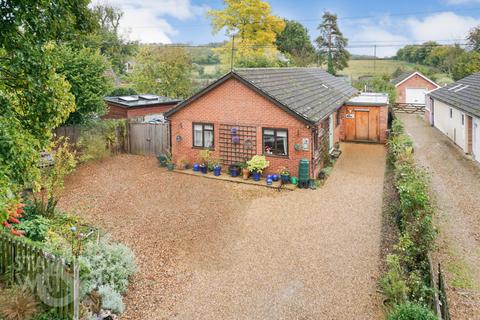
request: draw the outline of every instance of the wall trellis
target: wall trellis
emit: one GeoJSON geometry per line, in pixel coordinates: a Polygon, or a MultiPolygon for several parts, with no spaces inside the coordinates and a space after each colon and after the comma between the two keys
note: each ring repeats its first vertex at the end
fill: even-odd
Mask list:
{"type": "Polygon", "coordinates": [[[249,159],[257,153],[256,127],[252,126],[248,126],[225,124],[220,124],[219,133],[219,145],[222,164],[227,166],[238,162],[242,162],[249,159]]]}

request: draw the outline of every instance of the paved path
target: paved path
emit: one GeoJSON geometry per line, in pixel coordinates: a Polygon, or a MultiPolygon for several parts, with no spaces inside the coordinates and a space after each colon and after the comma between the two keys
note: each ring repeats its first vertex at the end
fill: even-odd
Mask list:
{"type": "Polygon", "coordinates": [[[343,152],[326,184],[318,190],[299,190],[292,192],[283,192],[172,173],[159,169],[155,163],[132,156],[122,156],[98,167],[82,168],[67,181],[67,193],[61,205],[80,208],[89,219],[111,231],[115,236],[131,246],[139,259],[140,273],[134,280],[126,300],[126,312],[123,319],[383,319],[382,296],[376,291],[379,276],[382,214],[382,197],[385,161],[385,148],[381,145],[344,144],[343,152]]]}
{"type": "Polygon", "coordinates": [[[438,251],[435,258],[441,262],[445,269],[447,282],[449,286],[448,294],[450,302],[450,307],[453,319],[480,319],[480,166],[467,158],[459,148],[437,129],[427,125],[418,116],[410,115],[401,115],[400,119],[404,122],[407,131],[414,139],[415,157],[420,164],[428,168],[432,175],[431,186],[438,210],[436,222],[439,228],[438,251]]]}

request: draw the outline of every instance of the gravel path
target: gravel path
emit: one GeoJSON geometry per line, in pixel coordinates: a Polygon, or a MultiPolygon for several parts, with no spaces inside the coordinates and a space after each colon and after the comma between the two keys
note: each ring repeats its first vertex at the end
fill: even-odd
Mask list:
{"type": "Polygon", "coordinates": [[[158,168],[151,159],[128,155],[120,156],[100,164],[81,167],[67,182],[67,193],[61,203],[64,208],[75,208],[93,222],[109,230],[118,238],[132,246],[139,260],[141,271],[134,280],[126,300],[127,310],[121,319],[379,319],[383,316],[381,298],[377,291],[380,263],[381,223],[382,197],[385,157],[384,146],[377,145],[344,144],[344,151],[326,184],[317,191],[303,190],[284,192],[167,172],[158,168]]]}
{"type": "Polygon", "coordinates": [[[450,141],[448,137],[444,135],[438,130],[425,124],[418,116],[408,115],[401,115],[400,119],[405,123],[406,130],[414,138],[415,158],[432,173],[431,184],[432,191],[438,210],[436,222],[439,228],[438,249],[435,258],[442,263],[446,276],[451,315],[453,319],[480,319],[480,166],[464,156],[461,150],[450,141]]]}

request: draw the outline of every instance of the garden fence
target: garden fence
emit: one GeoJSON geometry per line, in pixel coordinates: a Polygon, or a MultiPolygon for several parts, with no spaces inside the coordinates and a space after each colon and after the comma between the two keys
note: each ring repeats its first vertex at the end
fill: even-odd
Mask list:
{"type": "Polygon", "coordinates": [[[67,264],[65,259],[53,255],[8,234],[0,233],[0,276],[10,285],[17,285],[21,287],[27,286],[39,300],[45,305],[55,309],[58,314],[63,316],[76,318],[75,312],[78,316],[79,290],[79,275],[77,266],[74,267],[67,264]]]}
{"type": "Polygon", "coordinates": [[[164,154],[170,150],[170,132],[168,123],[133,123],[129,123],[129,151],[134,154],[149,155],[155,155],[164,154]]]}
{"type": "Polygon", "coordinates": [[[398,113],[417,114],[424,114],[425,112],[425,105],[410,104],[404,103],[396,103],[395,105],[394,103],[392,109],[394,113],[398,113]]]}

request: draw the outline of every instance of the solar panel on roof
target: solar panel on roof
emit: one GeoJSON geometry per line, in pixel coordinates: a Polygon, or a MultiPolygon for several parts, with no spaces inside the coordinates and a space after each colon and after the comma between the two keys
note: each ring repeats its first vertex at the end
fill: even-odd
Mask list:
{"type": "Polygon", "coordinates": [[[119,100],[125,101],[128,102],[132,102],[137,101],[140,99],[136,96],[122,96],[118,98],[120,99],[119,100]]]}
{"type": "Polygon", "coordinates": [[[140,98],[147,100],[155,100],[159,98],[159,96],[151,94],[146,94],[144,95],[140,95],[140,98]]]}

